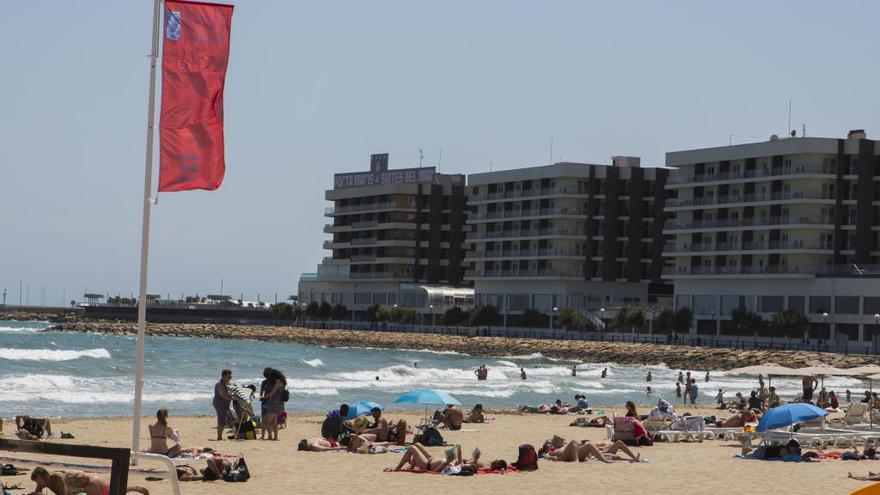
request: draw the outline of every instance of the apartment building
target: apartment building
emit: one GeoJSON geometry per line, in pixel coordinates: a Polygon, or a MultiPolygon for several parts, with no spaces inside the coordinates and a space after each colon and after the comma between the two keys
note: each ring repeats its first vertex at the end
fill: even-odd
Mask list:
{"type": "Polygon", "coordinates": [[[324,302],[344,305],[350,310],[361,311],[372,305],[431,306],[427,301],[402,301],[401,285],[405,294],[423,294],[427,291],[408,290],[413,286],[456,287],[462,285],[466,207],[463,175],[440,174],[432,167],[388,170],[388,154],[372,154],[370,170],[366,172],[335,174],[333,188],[325,192],[325,198],[334,204],[324,211],[330,222],[323,229],[332,237],[323,244],[330,253],[319,266],[316,274],[303,276],[298,284],[301,303],[324,302]]]}
{"type": "Polygon", "coordinates": [[[468,209],[467,260],[472,269],[464,274],[467,281],[473,282],[477,304],[492,304],[514,320],[524,311],[531,308],[550,313],[555,308],[597,309],[601,307],[622,304],[645,305],[660,295],[671,295],[671,284],[662,278],[662,258],[665,189],[668,172],[666,168],[642,168],[638,157],[614,157],[612,166],[565,162],[550,165],[468,175],[468,209]]]}
{"type": "Polygon", "coordinates": [[[731,334],[730,313],[739,306],[760,313],[767,319],[786,308],[803,312],[810,320],[808,338],[847,342],[868,342],[877,335],[880,322],[880,245],[877,240],[880,229],[880,148],[860,130],[850,132],[846,139],[793,137],[781,139],[775,136],[764,142],[667,153],[666,165],[675,168],[666,187],[674,196],[665,203],[669,215],[664,232],[673,238],[664,250],[664,256],[673,261],[663,277],[675,284],[675,307],[688,306],[694,311],[696,322],[691,334],[702,335],[731,334]]]}

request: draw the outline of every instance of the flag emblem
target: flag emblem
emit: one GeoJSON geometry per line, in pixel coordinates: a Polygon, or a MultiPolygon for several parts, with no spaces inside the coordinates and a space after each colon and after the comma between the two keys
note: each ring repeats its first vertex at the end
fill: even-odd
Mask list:
{"type": "Polygon", "coordinates": [[[180,39],[181,31],[181,16],[179,11],[165,11],[165,18],[166,22],[165,35],[166,39],[176,41],[180,39]]]}

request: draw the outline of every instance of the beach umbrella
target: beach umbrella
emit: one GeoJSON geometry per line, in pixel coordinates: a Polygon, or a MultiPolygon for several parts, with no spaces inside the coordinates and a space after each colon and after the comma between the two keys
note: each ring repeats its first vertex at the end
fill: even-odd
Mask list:
{"type": "Polygon", "coordinates": [[[846,370],[854,374],[852,376],[862,376],[875,375],[880,374],[880,365],[873,364],[852,368],[846,370]]]}
{"type": "Polygon", "coordinates": [[[806,422],[820,417],[827,416],[828,412],[821,408],[805,403],[790,403],[768,410],[761,419],[757,427],[757,432],[763,432],[769,429],[775,429],[790,426],[793,424],[806,422]]]}
{"type": "Polygon", "coordinates": [[[427,423],[428,415],[428,405],[462,405],[459,401],[447,393],[438,390],[430,389],[418,389],[406,393],[402,395],[395,400],[395,404],[425,404],[425,415],[424,422],[427,423]]]}
{"type": "Polygon", "coordinates": [[[370,414],[372,409],[376,407],[384,411],[384,405],[370,401],[362,401],[349,404],[349,413],[342,419],[351,420],[358,416],[365,416],[370,414]]]}
{"type": "Polygon", "coordinates": [[[254,416],[254,411],[251,404],[251,397],[254,392],[249,388],[237,385],[229,384],[227,387],[227,391],[241,411],[248,413],[250,416],[254,416]]]}

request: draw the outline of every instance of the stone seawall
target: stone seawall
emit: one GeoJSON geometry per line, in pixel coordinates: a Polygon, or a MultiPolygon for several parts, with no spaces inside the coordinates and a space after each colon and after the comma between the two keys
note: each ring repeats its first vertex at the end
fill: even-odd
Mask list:
{"type": "MultiPolygon", "coordinates": [[[[157,336],[238,339],[249,339],[274,342],[289,342],[330,347],[369,347],[393,349],[427,349],[437,351],[450,351],[479,356],[506,356],[539,353],[547,357],[588,362],[604,362],[624,364],[665,364],[674,369],[721,370],[757,364],[776,363],[791,367],[809,366],[822,364],[843,367],[852,367],[879,362],[873,357],[799,351],[741,350],[722,348],[707,348],[672,345],[569,341],[492,337],[468,337],[426,334],[346,330],[325,330],[288,327],[206,324],[148,324],[147,334],[157,336]]],[[[131,322],[88,321],[62,322],[48,330],[75,332],[93,332],[109,334],[130,334],[136,332],[136,324],[131,322]]]]}

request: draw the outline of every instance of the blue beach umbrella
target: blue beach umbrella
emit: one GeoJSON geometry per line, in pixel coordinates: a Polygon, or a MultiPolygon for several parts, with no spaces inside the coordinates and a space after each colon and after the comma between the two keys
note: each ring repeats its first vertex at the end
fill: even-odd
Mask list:
{"type": "Polygon", "coordinates": [[[448,404],[455,405],[462,405],[459,401],[447,393],[438,390],[430,389],[418,389],[406,393],[395,400],[395,404],[429,404],[444,405],[448,404]]]}
{"type": "Polygon", "coordinates": [[[374,407],[377,407],[384,411],[384,405],[370,401],[362,401],[349,404],[349,413],[342,419],[351,420],[358,416],[363,416],[370,415],[371,411],[374,407]]]}
{"type": "Polygon", "coordinates": [[[793,424],[806,422],[823,416],[827,416],[828,412],[821,408],[805,403],[791,403],[768,410],[761,419],[757,427],[757,432],[763,432],[767,430],[789,426],[793,424]]]}
{"type": "Polygon", "coordinates": [[[428,404],[439,405],[462,405],[459,401],[447,393],[438,390],[428,389],[418,389],[406,393],[395,400],[395,404],[425,404],[425,416],[423,420],[423,424],[428,424],[428,404]]]}

